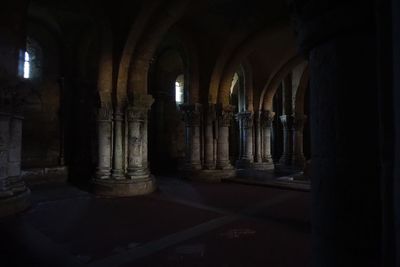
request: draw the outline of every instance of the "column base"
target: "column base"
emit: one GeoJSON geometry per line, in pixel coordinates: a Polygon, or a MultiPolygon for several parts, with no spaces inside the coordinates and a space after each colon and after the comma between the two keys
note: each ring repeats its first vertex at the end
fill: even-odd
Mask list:
{"type": "Polygon", "coordinates": [[[297,157],[293,157],[292,162],[292,164],[293,168],[299,171],[303,171],[306,165],[306,161],[304,157],[300,157],[296,156],[297,157]]]}
{"type": "Polygon", "coordinates": [[[284,166],[291,166],[292,164],[292,155],[283,155],[279,160],[279,165],[283,167],[284,166]]]}
{"type": "Polygon", "coordinates": [[[226,161],[222,162],[217,162],[216,167],[217,170],[234,170],[234,168],[231,164],[230,161],[226,161]]]}
{"type": "Polygon", "coordinates": [[[150,175],[148,169],[144,168],[139,168],[141,169],[128,169],[128,172],[126,176],[127,179],[136,180],[147,179],[149,176],[150,175]]]}
{"type": "Polygon", "coordinates": [[[197,171],[202,169],[201,163],[199,162],[197,163],[185,163],[182,169],[182,171],[197,171]]]}
{"type": "Polygon", "coordinates": [[[302,169],[292,165],[284,165],[279,163],[275,165],[275,171],[281,175],[287,175],[300,172],[304,170],[302,169]]]}
{"type": "Polygon", "coordinates": [[[30,195],[30,191],[31,190],[27,189],[25,191],[19,194],[6,198],[0,198],[0,218],[1,218],[14,215],[23,211],[30,207],[29,197],[30,195]]]}
{"type": "Polygon", "coordinates": [[[245,169],[252,168],[254,163],[250,160],[246,159],[239,159],[238,161],[237,159],[235,166],[236,164],[236,168],[241,169],[245,169]]]}
{"type": "Polygon", "coordinates": [[[53,166],[55,167],[36,168],[26,169],[22,170],[21,176],[23,180],[28,186],[31,185],[51,183],[66,183],[68,179],[68,173],[69,171],[67,166],[53,166]]]}
{"type": "Polygon", "coordinates": [[[216,164],[213,162],[205,162],[203,168],[205,170],[215,170],[216,168],[216,164]]]}
{"type": "Polygon", "coordinates": [[[22,176],[15,176],[13,177],[9,177],[10,185],[11,189],[15,195],[16,194],[17,194],[25,192],[27,188],[26,187],[24,182],[21,177],[22,176]]]}
{"type": "Polygon", "coordinates": [[[253,169],[258,170],[274,170],[275,168],[275,166],[273,162],[255,162],[257,163],[253,163],[253,169]]]}
{"type": "Polygon", "coordinates": [[[230,170],[201,170],[193,172],[184,173],[184,177],[191,180],[196,181],[198,181],[210,183],[218,183],[222,181],[224,179],[232,178],[236,176],[236,170],[232,169],[230,170]]]}
{"type": "Polygon", "coordinates": [[[94,193],[101,196],[114,197],[128,197],[142,195],[150,194],[156,190],[156,181],[152,175],[148,175],[147,178],[141,178],[117,180],[111,179],[93,179],[93,189],[94,193]]]}
{"type": "Polygon", "coordinates": [[[125,179],[125,176],[122,170],[112,170],[111,175],[112,178],[118,180],[120,180],[125,179]]]}
{"type": "Polygon", "coordinates": [[[96,175],[96,179],[101,179],[105,180],[110,178],[111,174],[111,171],[109,170],[97,170],[96,175]]]}

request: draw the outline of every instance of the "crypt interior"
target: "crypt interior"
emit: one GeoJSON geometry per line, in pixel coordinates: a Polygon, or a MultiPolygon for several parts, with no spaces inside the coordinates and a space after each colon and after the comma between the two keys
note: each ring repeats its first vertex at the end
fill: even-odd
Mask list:
{"type": "Polygon", "coordinates": [[[262,1],[226,0],[12,0],[5,0],[0,8],[0,267],[39,267],[218,266],[297,266],[333,267],[338,266],[400,267],[400,74],[400,2],[395,0],[266,0],[262,1]]]}

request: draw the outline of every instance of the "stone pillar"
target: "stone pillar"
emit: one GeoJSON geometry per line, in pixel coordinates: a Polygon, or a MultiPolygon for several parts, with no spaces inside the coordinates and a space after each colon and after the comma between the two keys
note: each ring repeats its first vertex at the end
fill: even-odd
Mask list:
{"type": "Polygon", "coordinates": [[[217,169],[225,170],[229,170],[234,169],[230,162],[229,157],[229,128],[231,124],[233,118],[233,114],[234,106],[228,106],[223,108],[219,106],[218,117],[218,129],[217,152],[217,161],[216,165],[217,169]]]}
{"type": "MultiPolygon", "coordinates": [[[[320,1],[295,1],[298,24],[298,41],[303,52],[309,56],[310,76],[310,116],[312,157],[311,172],[312,247],[313,259],[312,266],[334,267],[339,266],[382,266],[382,202],[380,172],[382,168],[380,157],[378,98],[377,45],[375,21],[375,8],[374,1],[326,1],[323,6],[320,1]]],[[[391,96],[391,101],[398,98],[391,96]]]]}
{"type": "Polygon", "coordinates": [[[143,123],[141,128],[142,144],[142,161],[143,171],[148,177],[150,174],[149,168],[148,151],[148,108],[145,113],[144,111],[144,118],[143,123]]]}
{"type": "Polygon", "coordinates": [[[138,107],[129,107],[127,111],[128,129],[128,157],[127,176],[129,179],[142,178],[146,175],[145,169],[143,165],[143,157],[142,150],[143,152],[142,139],[142,134],[141,130],[144,120],[144,112],[148,112],[142,108],[138,107]]]}
{"type": "MultiPolygon", "coordinates": [[[[153,101],[153,97],[146,95],[139,95],[134,98],[133,104],[128,107],[126,111],[127,131],[125,131],[127,136],[127,155],[121,154],[125,157],[122,162],[114,160],[114,166],[113,173],[119,174],[119,168],[127,159],[126,171],[123,176],[114,176],[106,178],[94,180],[94,189],[97,194],[115,197],[124,197],[147,194],[153,192],[156,187],[154,178],[150,174],[148,170],[147,151],[147,113],[153,101]]],[[[115,130],[116,133],[120,132],[118,124],[121,116],[119,110],[114,114],[116,119],[115,130]]],[[[119,146],[120,140],[115,140],[115,146],[119,146]]],[[[116,147],[117,155],[119,152],[116,147]]]]}
{"type": "Polygon", "coordinates": [[[256,144],[255,142],[256,157],[255,162],[256,160],[257,164],[262,164],[263,160],[262,155],[263,144],[262,139],[262,134],[261,121],[261,116],[260,114],[257,118],[256,125],[256,144]]]}
{"type": "Polygon", "coordinates": [[[21,174],[21,162],[22,140],[22,127],[23,117],[18,115],[11,116],[10,125],[10,131],[8,161],[8,175],[12,191],[17,194],[26,191],[26,186],[22,179],[21,174]]]}
{"type": "Polygon", "coordinates": [[[283,141],[283,152],[281,157],[279,161],[279,163],[283,168],[288,167],[292,164],[293,144],[293,133],[292,128],[293,130],[294,117],[290,115],[283,115],[279,117],[283,126],[283,132],[284,136],[283,141]]]}
{"type": "Polygon", "coordinates": [[[275,113],[271,111],[264,111],[260,117],[261,122],[262,134],[262,160],[263,162],[273,164],[271,149],[272,127],[272,123],[275,115],[275,113]]]}
{"type": "Polygon", "coordinates": [[[201,170],[201,160],[200,137],[201,110],[201,106],[199,104],[189,105],[181,105],[181,109],[183,113],[183,117],[185,122],[186,132],[185,138],[186,146],[186,164],[185,169],[190,170],[201,170]]]}
{"type": "Polygon", "coordinates": [[[148,169],[148,113],[154,101],[153,97],[150,95],[136,95],[134,98],[133,105],[128,108],[127,116],[128,124],[128,157],[127,178],[134,180],[145,180],[150,183],[152,178],[148,169]]]}
{"type": "MultiPolygon", "coordinates": [[[[30,190],[25,185],[21,178],[20,160],[21,152],[21,144],[22,118],[9,113],[9,112],[0,111],[0,218],[8,216],[20,212],[29,207],[29,200],[30,190]]],[[[3,104],[0,97],[0,104],[3,104]]],[[[4,108],[4,105],[0,107],[4,108]]]]}
{"type": "Polygon", "coordinates": [[[9,170],[8,163],[9,154],[10,132],[10,122],[11,118],[10,114],[6,113],[0,112],[0,199],[13,196],[13,192],[11,189],[10,183],[8,175],[8,168],[9,170]]]}
{"type": "Polygon", "coordinates": [[[294,169],[302,171],[304,169],[305,165],[305,159],[303,151],[303,135],[304,125],[307,118],[305,115],[301,114],[296,114],[294,118],[293,129],[293,145],[292,164],[294,168],[294,169]]]}
{"type": "Polygon", "coordinates": [[[215,169],[216,166],[215,162],[216,163],[214,155],[215,148],[214,147],[214,131],[213,127],[216,120],[215,105],[209,103],[208,107],[205,120],[204,138],[205,142],[205,150],[204,165],[204,169],[209,170],[215,169]]]}
{"type": "Polygon", "coordinates": [[[254,162],[253,147],[253,127],[254,123],[253,122],[254,116],[252,112],[242,112],[237,114],[237,119],[239,122],[242,134],[240,142],[241,152],[240,154],[241,158],[237,162],[238,168],[247,168],[252,166],[250,165],[254,162]]]}
{"type": "Polygon", "coordinates": [[[114,142],[113,151],[114,149],[113,158],[113,162],[112,177],[115,179],[123,179],[124,177],[124,160],[123,137],[123,125],[124,117],[123,108],[119,107],[116,107],[114,111],[114,142]]]}
{"type": "Polygon", "coordinates": [[[96,175],[96,179],[108,179],[111,174],[111,149],[112,143],[111,145],[112,133],[112,109],[109,105],[105,105],[98,109],[97,117],[98,137],[98,165],[96,175]]]}

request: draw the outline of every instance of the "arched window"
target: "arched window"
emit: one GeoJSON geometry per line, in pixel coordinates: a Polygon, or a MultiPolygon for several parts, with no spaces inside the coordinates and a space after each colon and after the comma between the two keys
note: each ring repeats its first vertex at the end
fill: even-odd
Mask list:
{"type": "Polygon", "coordinates": [[[20,57],[19,72],[20,76],[26,79],[38,78],[41,76],[42,68],[42,50],[39,44],[34,40],[28,37],[26,47],[26,51],[22,51],[20,57]]]}
{"type": "Polygon", "coordinates": [[[182,74],[177,77],[175,84],[175,101],[177,105],[184,103],[184,75],[182,74]]]}

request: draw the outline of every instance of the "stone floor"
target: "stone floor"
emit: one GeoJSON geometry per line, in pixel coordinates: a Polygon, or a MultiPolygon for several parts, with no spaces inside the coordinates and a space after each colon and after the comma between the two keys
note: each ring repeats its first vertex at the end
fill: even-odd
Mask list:
{"type": "Polygon", "coordinates": [[[0,222],[0,266],[8,267],[17,266],[59,267],[66,266],[117,267],[200,266],[218,266],[222,267],[235,266],[294,266],[298,267],[310,265],[310,256],[309,193],[298,191],[230,183],[208,184],[187,181],[174,178],[158,177],[159,190],[152,195],[125,199],[100,198],[66,185],[40,186],[32,189],[32,208],[17,218],[12,218],[0,222]]]}
{"type": "Polygon", "coordinates": [[[225,182],[231,182],[245,184],[280,188],[285,189],[290,189],[310,192],[311,188],[310,180],[304,176],[302,172],[284,172],[278,173],[273,170],[258,170],[246,169],[236,170],[236,176],[224,179],[225,182]]]}

